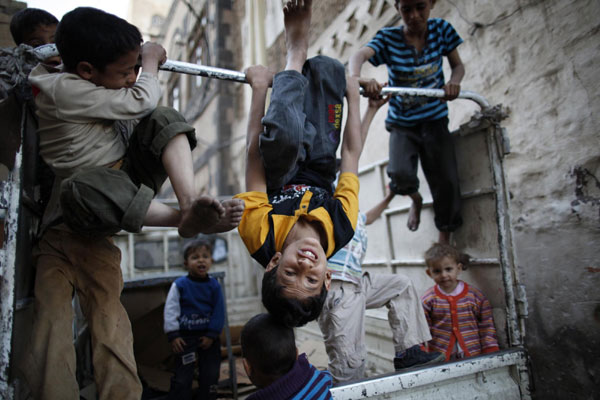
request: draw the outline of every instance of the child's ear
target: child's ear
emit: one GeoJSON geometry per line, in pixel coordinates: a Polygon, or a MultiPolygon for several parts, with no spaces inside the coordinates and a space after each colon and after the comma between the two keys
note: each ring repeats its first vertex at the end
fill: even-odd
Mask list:
{"type": "Polygon", "coordinates": [[[76,73],[82,78],[86,80],[91,80],[93,76],[95,68],[88,62],[84,61],[82,61],[77,64],[76,69],[76,73]]]}
{"type": "Polygon", "coordinates": [[[327,269],[324,282],[327,291],[328,289],[329,291],[330,287],[332,278],[332,276],[331,272],[327,269]]]}
{"type": "Polygon", "coordinates": [[[459,273],[460,272],[464,270],[463,264],[462,263],[458,263],[457,265],[459,273]]]}
{"type": "Polygon", "coordinates": [[[249,378],[252,374],[252,370],[251,366],[248,362],[246,358],[242,358],[243,365],[246,373],[249,378]]]}
{"type": "Polygon", "coordinates": [[[276,252],[271,259],[267,265],[265,269],[265,272],[268,272],[274,268],[278,265],[282,255],[280,252],[276,252]]]}
{"type": "Polygon", "coordinates": [[[429,268],[426,268],[426,272],[429,277],[433,279],[429,268]]]}

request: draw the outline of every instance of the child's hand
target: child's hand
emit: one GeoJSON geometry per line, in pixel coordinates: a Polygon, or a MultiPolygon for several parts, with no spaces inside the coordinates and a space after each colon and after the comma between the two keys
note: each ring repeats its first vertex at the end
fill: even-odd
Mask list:
{"type": "Polygon", "coordinates": [[[274,73],[266,67],[261,65],[255,65],[248,68],[244,71],[246,75],[246,79],[250,85],[254,88],[262,87],[263,88],[272,86],[273,79],[274,73]]]}
{"type": "Polygon", "coordinates": [[[375,109],[378,109],[385,104],[390,100],[391,96],[389,93],[388,95],[384,97],[380,96],[378,99],[369,98],[368,106],[375,109]]]}
{"type": "Polygon", "coordinates": [[[364,89],[363,95],[372,99],[377,99],[381,98],[381,90],[384,85],[381,84],[374,79],[369,79],[359,78],[359,85],[364,89]]]}
{"type": "Polygon", "coordinates": [[[149,70],[149,72],[157,71],[159,66],[166,62],[167,58],[166,50],[160,45],[156,43],[152,42],[146,42],[141,46],[140,54],[142,65],[142,70],[149,70]]]}
{"type": "Polygon", "coordinates": [[[171,343],[173,352],[176,353],[181,353],[184,351],[184,347],[186,344],[186,342],[180,337],[173,339],[171,343]]]}
{"type": "Polygon", "coordinates": [[[214,341],[215,340],[211,338],[205,336],[200,338],[200,342],[199,347],[204,350],[208,349],[213,343],[214,341]]]}
{"type": "Polygon", "coordinates": [[[460,84],[452,83],[453,82],[448,82],[447,84],[443,86],[444,92],[445,92],[445,96],[443,99],[448,101],[453,100],[457,98],[460,92],[460,84]]]}

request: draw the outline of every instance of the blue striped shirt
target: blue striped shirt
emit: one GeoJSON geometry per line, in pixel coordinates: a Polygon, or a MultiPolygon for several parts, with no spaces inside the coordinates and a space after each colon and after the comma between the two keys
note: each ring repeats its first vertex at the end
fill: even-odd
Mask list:
{"type": "MultiPolygon", "coordinates": [[[[447,55],[463,42],[451,24],[442,19],[435,18],[428,20],[427,36],[425,45],[421,53],[417,53],[415,48],[404,41],[403,26],[385,28],[381,29],[367,45],[375,51],[375,55],[368,60],[375,66],[386,64],[388,71],[389,87],[442,88],[445,83],[443,71],[443,57],[447,55]]],[[[439,119],[448,115],[447,104],[436,98],[394,96],[390,99],[386,123],[404,126],[413,126],[422,121],[439,119]]]]}
{"type": "Polygon", "coordinates": [[[338,280],[347,281],[358,285],[361,283],[362,271],[362,263],[365,256],[367,245],[367,234],[365,226],[366,214],[359,212],[354,235],[350,241],[341,249],[328,259],[328,268],[332,274],[332,280],[338,280]]]}
{"type": "Polygon", "coordinates": [[[329,371],[320,371],[308,362],[307,355],[303,353],[298,357],[291,370],[287,373],[268,386],[250,395],[246,400],[327,400],[332,398],[329,390],[332,385],[332,379],[329,371]]]}

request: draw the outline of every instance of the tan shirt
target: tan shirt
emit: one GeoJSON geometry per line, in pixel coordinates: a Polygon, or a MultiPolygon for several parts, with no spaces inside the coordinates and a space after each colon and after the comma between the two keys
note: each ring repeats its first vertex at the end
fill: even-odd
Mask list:
{"type": "Polygon", "coordinates": [[[158,78],[148,73],[142,73],[133,88],[108,89],[83,79],[73,73],[48,73],[43,66],[39,65],[30,73],[29,82],[40,91],[35,98],[39,123],[38,133],[40,154],[58,176],[64,178],[83,168],[112,164],[124,156],[127,144],[114,126],[117,120],[137,120],[149,114],[157,107],[161,92],[158,78]]]}

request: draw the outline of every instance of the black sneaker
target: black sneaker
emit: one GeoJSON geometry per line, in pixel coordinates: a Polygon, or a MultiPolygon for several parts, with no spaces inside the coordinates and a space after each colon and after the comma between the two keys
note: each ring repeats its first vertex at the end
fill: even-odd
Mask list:
{"type": "Polygon", "coordinates": [[[419,345],[415,345],[405,351],[404,357],[394,357],[394,366],[396,371],[411,367],[436,363],[440,362],[445,360],[445,355],[441,353],[437,352],[430,352],[430,353],[422,351],[419,345]]]}

